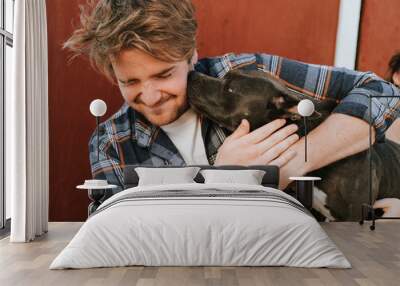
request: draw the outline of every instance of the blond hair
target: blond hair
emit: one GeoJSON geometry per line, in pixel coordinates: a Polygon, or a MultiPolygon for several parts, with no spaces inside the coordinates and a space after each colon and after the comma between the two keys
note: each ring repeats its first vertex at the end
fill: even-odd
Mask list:
{"type": "Polygon", "coordinates": [[[115,77],[110,60],[122,50],[136,48],[162,61],[171,62],[185,60],[190,60],[195,50],[197,24],[194,14],[194,7],[191,0],[102,0],[96,1],[90,0],[86,6],[80,6],[81,12],[80,18],[81,26],[74,31],[72,35],[64,44],[64,48],[68,48],[73,51],[74,57],[82,54],[88,56],[93,66],[113,81],[115,77]]]}

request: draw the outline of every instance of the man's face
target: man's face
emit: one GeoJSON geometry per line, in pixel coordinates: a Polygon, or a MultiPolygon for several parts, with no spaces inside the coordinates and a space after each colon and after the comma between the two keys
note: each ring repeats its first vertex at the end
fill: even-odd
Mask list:
{"type": "Polygon", "coordinates": [[[187,75],[190,69],[190,65],[187,60],[176,62],[163,62],[137,49],[121,51],[112,61],[113,69],[121,92],[125,100],[132,108],[145,116],[149,121],[155,125],[160,126],[168,124],[176,120],[188,107],[186,94],[187,82],[187,75]]]}

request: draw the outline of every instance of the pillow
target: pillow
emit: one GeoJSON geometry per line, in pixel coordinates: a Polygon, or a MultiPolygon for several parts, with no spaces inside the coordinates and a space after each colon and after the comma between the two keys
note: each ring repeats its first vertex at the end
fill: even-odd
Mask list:
{"type": "Polygon", "coordinates": [[[250,170],[252,169],[244,170],[229,170],[209,169],[201,170],[200,173],[204,178],[204,183],[232,183],[241,184],[260,185],[262,184],[262,180],[266,172],[262,170],[250,170]]]}
{"type": "Polygon", "coordinates": [[[162,168],[161,168],[136,167],[135,170],[138,175],[139,179],[138,186],[158,185],[169,184],[174,184],[195,183],[194,179],[200,169],[199,167],[162,168]]]}

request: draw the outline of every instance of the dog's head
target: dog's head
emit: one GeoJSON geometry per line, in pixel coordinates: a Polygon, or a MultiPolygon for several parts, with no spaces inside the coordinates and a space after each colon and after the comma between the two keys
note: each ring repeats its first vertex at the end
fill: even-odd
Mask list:
{"type": "MultiPolygon", "coordinates": [[[[282,82],[273,76],[267,73],[259,71],[244,71],[234,70],[227,73],[224,78],[220,79],[211,77],[194,71],[189,73],[188,80],[188,87],[187,91],[189,103],[193,109],[227,129],[231,131],[235,130],[240,123],[242,119],[247,119],[250,123],[251,131],[265,124],[278,118],[282,118],[287,119],[287,124],[294,123],[301,125],[301,116],[295,111],[299,100],[293,96],[282,82]]],[[[312,116],[318,116],[318,113],[312,116]]]]}

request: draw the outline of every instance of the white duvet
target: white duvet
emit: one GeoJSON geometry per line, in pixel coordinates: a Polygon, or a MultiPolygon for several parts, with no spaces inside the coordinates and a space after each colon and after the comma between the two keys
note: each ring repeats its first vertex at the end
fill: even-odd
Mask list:
{"type": "Polygon", "coordinates": [[[313,217],[299,207],[300,203],[280,190],[261,186],[232,184],[200,184],[194,183],[157,186],[142,186],[125,190],[111,197],[100,206],[97,212],[86,221],[72,240],[50,265],[50,269],[106,267],[136,265],[155,266],[279,266],[350,268],[350,264],[313,217]],[[265,192],[270,198],[239,196],[187,196],[130,198],[130,197],[152,192],[168,192],[168,190],[190,191],[199,193],[250,190],[265,192]]]}

